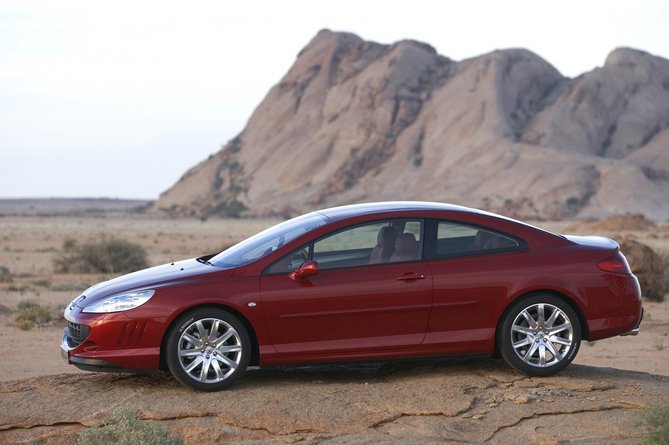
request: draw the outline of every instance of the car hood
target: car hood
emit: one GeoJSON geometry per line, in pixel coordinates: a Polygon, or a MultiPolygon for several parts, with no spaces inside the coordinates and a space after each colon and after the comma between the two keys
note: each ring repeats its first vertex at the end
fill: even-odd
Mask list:
{"type": "Polygon", "coordinates": [[[185,284],[201,278],[205,274],[216,274],[216,278],[221,279],[229,278],[235,269],[225,269],[200,262],[194,258],[150,268],[124,275],[92,286],[82,293],[86,298],[77,305],[82,308],[91,304],[92,302],[128,291],[139,290],[157,289],[185,284]]]}

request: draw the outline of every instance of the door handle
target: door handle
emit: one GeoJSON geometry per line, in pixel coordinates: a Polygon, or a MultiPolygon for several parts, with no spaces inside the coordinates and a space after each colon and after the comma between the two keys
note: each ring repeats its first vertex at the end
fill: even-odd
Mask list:
{"type": "Polygon", "coordinates": [[[418,275],[414,273],[413,273],[409,275],[405,275],[397,278],[397,281],[407,281],[412,280],[425,279],[425,276],[423,275],[418,275]]]}

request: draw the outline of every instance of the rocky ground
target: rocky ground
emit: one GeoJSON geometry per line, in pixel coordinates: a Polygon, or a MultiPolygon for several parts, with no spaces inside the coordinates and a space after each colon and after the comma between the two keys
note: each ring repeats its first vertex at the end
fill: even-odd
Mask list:
{"type": "Polygon", "coordinates": [[[202,393],[188,389],[167,375],[133,376],[82,374],[66,374],[0,383],[0,443],[28,443],[71,444],[84,427],[96,425],[115,407],[124,406],[138,413],[141,418],[160,420],[165,426],[182,435],[188,445],[240,441],[244,443],[300,443],[317,444],[374,443],[487,443],[491,444],[614,443],[636,443],[640,432],[634,428],[635,412],[646,404],[653,406],[664,404],[669,397],[669,377],[604,368],[573,365],[559,375],[549,378],[529,378],[511,370],[499,359],[444,359],[419,362],[372,365],[251,369],[235,387],[222,393],[202,393]]]}

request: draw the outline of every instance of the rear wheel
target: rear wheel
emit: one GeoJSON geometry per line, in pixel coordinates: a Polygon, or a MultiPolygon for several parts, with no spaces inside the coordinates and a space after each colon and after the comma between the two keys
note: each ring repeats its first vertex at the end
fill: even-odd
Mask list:
{"type": "Polygon", "coordinates": [[[549,376],[563,369],[573,361],[579,349],[581,340],[581,329],[578,316],[568,303],[561,299],[549,294],[534,294],[515,302],[505,315],[498,340],[500,351],[507,364],[524,373],[536,376],[549,376]]]}
{"type": "Polygon", "coordinates": [[[239,379],[245,371],[250,360],[251,346],[248,334],[242,323],[230,313],[218,308],[206,307],[187,312],[179,317],[167,334],[168,338],[166,346],[166,360],[171,373],[182,383],[195,389],[205,391],[217,391],[227,388],[239,379]]]}

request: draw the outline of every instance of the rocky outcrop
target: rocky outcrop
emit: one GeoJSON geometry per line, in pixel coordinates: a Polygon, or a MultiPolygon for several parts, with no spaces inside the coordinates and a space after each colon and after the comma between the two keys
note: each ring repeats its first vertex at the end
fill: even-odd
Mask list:
{"type": "Polygon", "coordinates": [[[250,370],[233,389],[219,393],[195,392],[179,384],[167,375],[131,376],[96,374],[64,374],[0,384],[0,443],[32,443],[71,444],[84,427],[98,425],[116,406],[125,406],[138,413],[140,418],[158,420],[183,436],[188,444],[229,442],[246,440],[264,443],[408,443],[428,442],[512,444],[569,442],[574,443],[636,443],[639,433],[633,428],[635,411],[647,404],[658,407],[669,398],[669,380],[649,374],[573,365],[556,376],[548,378],[530,378],[512,371],[497,359],[445,359],[419,362],[378,365],[326,366],[287,369],[279,368],[250,370]]]}
{"type": "Polygon", "coordinates": [[[649,246],[632,239],[624,239],[620,245],[620,250],[625,256],[629,264],[631,270],[638,279],[643,295],[650,300],[660,302],[664,301],[665,294],[669,289],[665,289],[665,265],[663,260],[658,253],[649,246]]]}
{"type": "Polygon", "coordinates": [[[569,80],[538,56],[524,49],[503,50],[458,62],[443,57],[427,44],[408,40],[386,45],[365,41],[354,35],[323,30],[301,51],[294,65],[257,108],[243,131],[212,158],[189,170],[176,185],[162,195],[153,207],[182,215],[203,216],[216,213],[233,216],[242,212],[258,215],[294,214],[329,206],[374,200],[425,200],[457,203],[526,218],[599,217],[615,214],[642,213],[653,220],[669,218],[669,149],[669,61],[633,49],[619,48],[610,54],[603,67],[569,80]]]}
{"type": "Polygon", "coordinates": [[[645,405],[659,406],[669,398],[669,379],[648,374],[574,365],[551,378],[530,378],[512,371],[498,359],[444,359],[379,365],[331,366],[284,369],[252,369],[232,389],[219,393],[196,392],[181,385],[165,374],[149,376],[131,376],[96,374],[69,374],[0,383],[0,443],[29,443],[72,444],[84,427],[98,425],[117,406],[127,407],[144,419],[154,419],[183,436],[187,444],[220,443],[243,441],[247,443],[300,443],[315,444],[367,443],[479,443],[502,444],[533,443],[636,443],[641,432],[633,428],[635,412],[645,405]]]}

